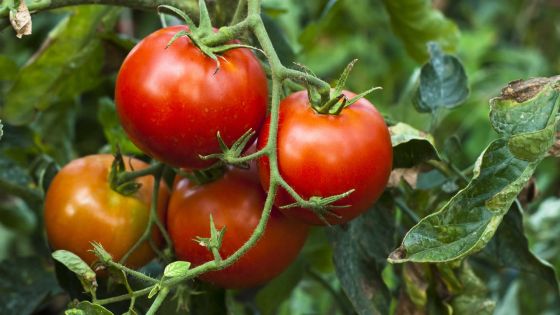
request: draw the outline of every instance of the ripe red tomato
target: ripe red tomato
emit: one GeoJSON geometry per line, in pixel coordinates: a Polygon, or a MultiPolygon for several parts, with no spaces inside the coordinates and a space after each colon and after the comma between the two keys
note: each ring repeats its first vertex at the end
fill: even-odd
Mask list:
{"type": "Polygon", "coordinates": [[[216,72],[216,62],[202,53],[187,37],[178,38],[173,44],[166,49],[166,45],[178,31],[187,30],[187,26],[174,26],[158,30],[147,37],[134,47],[123,63],[117,78],[115,97],[118,113],[122,124],[129,137],[142,151],[159,160],[174,166],[195,169],[206,168],[214,162],[202,160],[198,156],[221,152],[216,136],[218,130],[228,146],[250,129],[258,132],[265,118],[268,98],[267,79],[258,60],[249,49],[241,48],[233,49],[221,54],[219,71],[216,72]]]}
{"type": "MultiPolygon", "coordinates": [[[[363,98],[346,108],[338,115],[325,115],[316,113],[310,106],[306,90],[292,94],[283,100],[280,105],[278,138],[278,165],[280,173],[289,185],[305,199],[315,196],[326,197],[343,193],[351,189],[356,189],[349,196],[334,203],[333,205],[352,205],[347,208],[339,208],[332,211],[341,217],[325,216],[330,224],[339,224],[351,220],[366,210],[382,193],[387,183],[392,167],[392,148],[390,135],[383,118],[371,103],[363,98]]],[[[319,225],[324,224],[311,210],[299,208],[282,209],[284,214],[307,223],[319,225]]],[[[261,183],[266,190],[269,185],[269,161],[267,156],[259,159],[259,171],[261,183]]],[[[279,189],[275,202],[277,206],[291,204],[295,200],[283,189],[279,189]]],[[[265,146],[268,139],[268,126],[271,120],[267,120],[258,138],[258,148],[265,146]]],[[[350,98],[356,95],[347,91],[343,92],[350,98]]]]}
{"type": "MultiPolygon", "coordinates": [[[[112,155],[92,155],[74,160],[61,169],[50,184],[46,196],[44,208],[44,217],[48,240],[52,248],[68,250],[76,254],[89,264],[93,263],[96,259],[95,255],[88,251],[92,249],[91,242],[99,242],[112,256],[115,261],[120,260],[125,253],[132,247],[144,232],[148,223],[153,183],[153,176],[146,176],[136,179],[142,185],[137,192],[130,196],[124,196],[112,190],[108,178],[113,159],[112,155]]],[[[126,265],[132,268],[140,267],[150,261],[155,254],[147,242],[142,245],[128,258],[126,265]]],[[[159,189],[158,208],[159,215],[163,218],[168,199],[168,190],[163,182],[159,189]]],[[[131,159],[130,163],[135,170],[144,168],[148,164],[136,159],[131,159]]],[[[161,243],[161,235],[154,231],[153,238],[156,243],[161,243]]],[[[126,158],[127,167],[130,162],[126,158]]]]}
{"type": "MultiPolygon", "coordinates": [[[[231,169],[221,178],[213,182],[200,186],[195,185],[187,179],[178,180],[172,193],[168,210],[167,225],[178,258],[190,262],[196,266],[214,259],[208,248],[201,246],[193,240],[197,237],[210,237],[210,213],[217,228],[226,228],[220,253],[223,259],[230,256],[248,240],[260,219],[265,199],[265,195],[259,184],[256,171],[250,170],[231,169]]],[[[201,279],[226,288],[240,288],[256,286],[271,279],[283,271],[297,256],[306,239],[308,230],[306,225],[290,219],[273,209],[263,236],[251,249],[234,264],[222,270],[206,273],[200,276],[201,279]]]]}

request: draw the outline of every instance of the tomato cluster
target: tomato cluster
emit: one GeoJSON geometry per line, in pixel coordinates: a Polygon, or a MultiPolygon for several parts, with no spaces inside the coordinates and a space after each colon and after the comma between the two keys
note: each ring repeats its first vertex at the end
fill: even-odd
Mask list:
{"type": "MultiPolygon", "coordinates": [[[[141,41],[126,58],[117,77],[115,97],[120,120],[130,139],[148,155],[165,163],[191,171],[205,169],[217,161],[202,160],[201,155],[220,153],[219,133],[228,147],[250,129],[258,132],[258,149],[268,149],[270,118],[266,118],[268,94],[267,80],[259,61],[251,51],[245,48],[235,48],[220,54],[220,68],[187,37],[179,37],[168,47],[169,43],[177,32],[187,29],[184,25],[158,30],[141,41]]],[[[278,189],[268,223],[260,240],[241,258],[225,269],[202,274],[200,278],[223,287],[236,288],[255,286],[266,282],[281,272],[296,258],[306,239],[309,224],[316,225],[345,223],[367,210],[378,198],[386,185],[391,168],[392,151],[389,133],[382,117],[372,104],[363,98],[334,114],[321,114],[311,106],[307,93],[303,91],[287,96],[280,105],[277,145],[277,164],[280,175],[302,198],[327,197],[354,190],[349,196],[333,203],[327,212],[297,207],[282,207],[296,202],[285,189],[278,189]]],[[[153,180],[149,175],[136,180],[142,185],[137,192],[129,196],[122,195],[110,189],[109,174],[112,156],[96,155],[75,160],[62,169],[51,184],[45,201],[45,219],[49,241],[53,249],[66,249],[74,252],[90,263],[95,259],[89,251],[91,241],[98,241],[118,261],[147,228],[153,180]]],[[[223,176],[208,183],[201,183],[185,178],[177,177],[168,203],[167,189],[163,183],[159,193],[158,212],[173,242],[176,256],[196,266],[215,259],[210,249],[195,240],[210,237],[211,217],[216,228],[225,230],[219,253],[222,258],[230,257],[250,238],[260,219],[270,181],[270,158],[264,155],[247,170],[227,168],[223,176]]],[[[133,267],[142,266],[155,255],[149,245],[144,243],[130,258],[126,264],[133,267]]],[[[136,170],[147,166],[142,161],[132,159],[130,164],[136,170]]],[[[154,230],[152,243],[161,244],[161,236],[154,230]]],[[[355,95],[350,92],[343,92],[349,99],[355,95]]]]}

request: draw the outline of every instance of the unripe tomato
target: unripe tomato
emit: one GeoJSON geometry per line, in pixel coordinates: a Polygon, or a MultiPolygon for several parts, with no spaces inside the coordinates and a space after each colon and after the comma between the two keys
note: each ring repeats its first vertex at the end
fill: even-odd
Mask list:
{"type": "MultiPolygon", "coordinates": [[[[52,181],[47,191],[44,208],[45,224],[49,243],[54,250],[62,249],[70,251],[76,254],[89,264],[93,263],[96,259],[95,255],[88,251],[92,250],[91,242],[99,242],[112,256],[115,261],[119,261],[122,257],[136,242],[144,232],[149,221],[150,206],[154,179],[150,176],[141,177],[135,180],[142,185],[139,190],[130,196],[124,196],[111,189],[108,179],[112,162],[114,158],[110,155],[92,155],[74,160],[62,168],[52,181]]],[[[126,265],[132,268],[140,267],[150,261],[155,255],[149,244],[145,242],[128,258],[126,265]]],[[[168,199],[168,190],[162,181],[159,192],[158,203],[158,213],[163,219],[168,199]]],[[[135,170],[145,168],[148,164],[136,159],[125,160],[127,165],[131,164],[135,170]]],[[[156,243],[161,243],[161,236],[154,228],[153,239],[156,243]]]]}
{"type": "MultiPolygon", "coordinates": [[[[177,258],[188,261],[196,266],[215,259],[209,250],[195,242],[196,237],[208,238],[210,234],[210,215],[212,215],[215,225],[219,229],[226,227],[220,254],[223,259],[227,258],[245,243],[252,234],[260,219],[265,199],[265,195],[259,184],[256,171],[250,170],[231,169],[222,178],[207,184],[197,186],[187,179],[178,179],[171,196],[167,220],[168,230],[173,241],[177,258]]],[[[288,218],[273,208],[264,233],[260,240],[248,252],[232,265],[222,270],[201,274],[201,279],[226,288],[242,288],[255,286],[266,282],[279,274],[296,258],[306,239],[308,230],[306,225],[288,218]]]]}
{"type": "MultiPolygon", "coordinates": [[[[387,183],[392,167],[392,147],[390,135],[383,118],[372,104],[364,98],[347,107],[338,115],[319,114],[313,110],[309,103],[306,90],[292,94],[281,101],[277,142],[279,172],[288,184],[305,199],[315,196],[326,197],[343,193],[355,188],[354,193],[332,204],[337,206],[348,205],[352,206],[332,210],[339,218],[325,214],[325,218],[331,224],[339,224],[349,221],[365,211],[380,197],[387,183]]],[[[296,208],[281,209],[284,214],[310,224],[320,225],[325,223],[310,209],[296,208]]],[[[259,159],[259,172],[262,185],[267,190],[269,185],[269,158],[265,156],[259,159]]],[[[279,189],[275,202],[277,206],[292,204],[295,200],[283,189],[279,189]]],[[[266,120],[258,139],[258,148],[264,147],[268,140],[270,120],[266,120]]],[[[348,98],[352,98],[355,94],[344,91],[348,98]]]]}
{"type": "Polygon", "coordinates": [[[228,146],[250,129],[258,131],[263,123],[267,109],[268,93],[266,76],[258,60],[250,50],[245,48],[235,48],[219,55],[220,67],[216,73],[216,62],[202,53],[187,37],[178,38],[172,45],[166,48],[167,44],[176,33],[182,30],[187,30],[187,26],[174,26],[158,30],[145,38],[133,48],[123,63],[117,78],[115,96],[118,113],[122,124],[129,137],[142,151],[155,158],[170,165],[191,169],[205,168],[215,162],[201,160],[198,156],[221,152],[216,136],[218,131],[228,146]]]}

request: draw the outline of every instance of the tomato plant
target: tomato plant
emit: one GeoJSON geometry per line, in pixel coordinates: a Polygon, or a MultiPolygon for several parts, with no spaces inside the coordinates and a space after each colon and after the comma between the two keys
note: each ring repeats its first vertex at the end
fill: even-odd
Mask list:
{"type": "Polygon", "coordinates": [[[187,30],[187,26],[175,26],[161,29],[144,38],[129,54],[122,65],[117,78],[115,93],[115,99],[121,123],[131,139],[137,146],[152,157],[174,166],[193,169],[204,168],[213,162],[202,160],[198,156],[220,152],[219,144],[216,137],[218,131],[228,146],[250,129],[258,132],[266,114],[268,93],[266,77],[256,57],[249,49],[239,48],[228,50],[219,56],[220,66],[218,70],[216,61],[207,56],[186,37],[180,37],[167,47],[173,36],[181,30],[187,30]]]}
{"type": "MultiPolygon", "coordinates": [[[[285,180],[298,194],[307,199],[315,196],[326,197],[339,194],[355,189],[349,196],[334,203],[334,206],[351,205],[346,208],[333,208],[333,215],[326,213],[325,218],[330,224],[338,224],[349,221],[368,209],[384,190],[388,180],[392,164],[392,150],[390,134],[382,116],[370,102],[363,98],[343,109],[338,115],[322,114],[315,111],[309,103],[307,92],[301,91],[290,95],[280,103],[278,136],[277,140],[279,172],[285,180]]],[[[323,224],[322,219],[309,209],[295,207],[283,209],[284,214],[311,224],[323,224]]],[[[259,160],[259,172],[263,188],[268,189],[270,175],[268,157],[264,157],[259,160]]],[[[285,190],[280,189],[276,201],[276,206],[291,205],[294,201],[285,190]]],[[[258,148],[266,146],[269,130],[267,121],[259,136],[258,148]]],[[[354,93],[344,92],[348,98],[353,98],[354,93]]]]}
{"type": "MultiPolygon", "coordinates": [[[[137,182],[141,184],[139,190],[130,196],[124,196],[111,189],[108,177],[114,157],[110,155],[90,155],[72,161],[59,171],[52,181],[46,194],[44,210],[45,224],[49,243],[53,249],[64,249],[74,252],[90,265],[97,258],[89,251],[92,249],[91,242],[98,242],[112,255],[114,260],[118,261],[131,248],[144,232],[148,224],[153,183],[153,176],[138,177],[137,182]]],[[[145,264],[155,256],[154,252],[146,241],[130,256],[126,263],[130,267],[136,268],[145,264]]],[[[167,203],[168,191],[163,184],[159,189],[158,208],[158,213],[163,218],[167,203]]],[[[130,163],[134,169],[141,169],[147,166],[144,162],[131,158],[130,163]]],[[[152,237],[156,244],[161,243],[161,236],[155,230],[152,237]]]]}
{"type": "MultiPolygon", "coordinates": [[[[174,245],[177,258],[199,265],[214,259],[211,251],[195,242],[196,237],[210,237],[210,214],[212,217],[217,229],[225,228],[220,254],[224,259],[232,254],[247,241],[255,229],[260,219],[265,199],[265,195],[260,187],[256,171],[250,170],[231,169],[227,171],[224,177],[212,182],[198,186],[186,178],[178,180],[171,195],[167,220],[168,229],[174,245]]],[[[290,219],[273,209],[262,238],[248,252],[232,265],[222,270],[205,273],[200,278],[225,288],[239,288],[256,286],[271,279],[283,271],[297,256],[306,239],[308,226],[290,219]]]]}

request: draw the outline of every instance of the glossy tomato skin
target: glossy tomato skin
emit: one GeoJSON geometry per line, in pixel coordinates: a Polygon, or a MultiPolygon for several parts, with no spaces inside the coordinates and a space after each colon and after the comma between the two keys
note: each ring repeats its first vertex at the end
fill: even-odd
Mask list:
{"type": "MultiPolygon", "coordinates": [[[[339,224],[349,221],[365,211],[380,197],[387,183],[392,167],[392,148],[390,134],[382,116],[369,101],[363,98],[346,108],[338,115],[324,115],[316,113],[309,104],[306,91],[300,91],[290,95],[281,102],[279,116],[278,141],[278,164],[280,173],[289,185],[303,197],[307,199],[313,196],[326,197],[343,193],[351,189],[356,189],[351,195],[334,203],[334,205],[351,205],[351,207],[335,209],[334,212],[342,218],[326,216],[330,224],[339,224]]],[[[299,208],[282,209],[284,214],[310,224],[323,225],[323,221],[310,210],[299,208]]],[[[259,158],[259,174],[263,188],[268,189],[269,183],[269,161],[267,157],[259,158]]],[[[279,189],[275,203],[278,206],[290,204],[294,202],[291,196],[283,189],[279,189]]],[[[267,144],[269,120],[266,120],[258,139],[258,149],[263,147],[267,144]]],[[[350,98],[356,95],[350,92],[343,91],[350,98]]]]}
{"type": "MultiPolygon", "coordinates": [[[[173,241],[178,259],[188,261],[197,266],[214,259],[209,250],[194,241],[197,236],[207,238],[210,234],[210,223],[209,218],[211,213],[217,229],[227,226],[220,254],[224,259],[230,256],[248,240],[260,219],[265,199],[265,195],[260,186],[256,171],[250,170],[231,169],[219,180],[198,187],[187,179],[183,178],[177,181],[171,196],[168,212],[167,222],[168,230],[173,241]]],[[[243,288],[256,286],[264,283],[281,273],[297,256],[307,237],[308,228],[305,224],[289,219],[273,208],[264,235],[251,249],[234,264],[222,270],[206,273],[200,276],[201,279],[226,288],[243,288]]]]}
{"type": "MultiPolygon", "coordinates": [[[[74,160],[61,169],[51,183],[46,195],[44,209],[45,222],[48,241],[53,250],[63,249],[68,250],[76,254],[89,264],[93,263],[96,259],[95,255],[88,251],[92,249],[91,242],[99,242],[112,256],[115,261],[119,261],[122,257],[135,243],[143,233],[148,223],[153,183],[153,176],[146,176],[136,179],[142,185],[137,192],[130,196],[124,196],[112,190],[108,181],[113,155],[92,155],[74,160]]],[[[128,258],[126,265],[132,268],[140,267],[150,261],[155,255],[147,241],[128,258]]],[[[158,202],[158,212],[163,220],[169,195],[168,190],[162,182],[159,193],[158,202]]],[[[130,162],[135,170],[146,167],[147,163],[131,158],[130,162]]],[[[154,230],[153,238],[156,243],[161,243],[161,235],[154,230]]],[[[125,157],[125,163],[128,169],[129,160],[125,157]]]]}
{"type": "Polygon", "coordinates": [[[214,162],[201,160],[198,156],[221,152],[216,136],[218,130],[226,144],[230,145],[248,130],[259,131],[266,115],[268,96],[267,79],[258,60],[249,49],[240,48],[227,51],[219,56],[220,68],[216,73],[216,62],[202,53],[187,37],[178,38],[172,45],[166,48],[167,44],[176,33],[182,30],[187,30],[187,26],[173,26],[158,30],[145,38],[133,48],[123,63],[117,78],[115,96],[118,113],[123,127],[131,139],[142,151],[161,161],[177,167],[196,169],[207,167],[214,162]]]}

